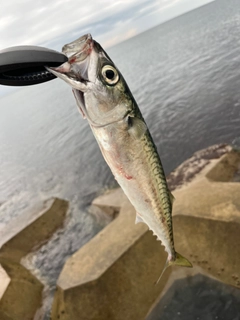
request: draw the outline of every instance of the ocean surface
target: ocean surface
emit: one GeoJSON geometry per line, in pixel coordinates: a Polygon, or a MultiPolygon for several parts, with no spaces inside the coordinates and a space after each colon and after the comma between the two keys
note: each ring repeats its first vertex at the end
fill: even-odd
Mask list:
{"type": "MultiPolygon", "coordinates": [[[[209,4],[165,23],[107,50],[109,54],[124,76],[138,103],[159,151],[166,174],[170,172],[196,151],[217,143],[228,143],[240,147],[240,0],[217,0],[209,4]]],[[[44,84],[19,89],[15,92],[0,98],[0,233],[10,220],[21,214],[24,220],[24,212],[36,209],[42,201],[53,196],[70,200],[70,211],[66,227],[55,241],[51,241],[43,247],[35,261],[35,266],[50,285],[54,285],[65,259],[94,236],[105,225],[88,212],[88,206],[96,195],[117,184],[104,161],[87,122],[78,113],[70,87],[60,80],[55,80],[44,84]]]]}

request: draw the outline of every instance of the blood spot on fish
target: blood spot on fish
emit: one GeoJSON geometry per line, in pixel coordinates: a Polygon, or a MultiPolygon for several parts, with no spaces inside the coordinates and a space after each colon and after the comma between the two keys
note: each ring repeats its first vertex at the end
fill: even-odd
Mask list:
{"type": "Polygon", "coordinates": [[[119,166],[118,169],[119,173],[123,176],[128,180],[132,180],[133,178],[133,177],[124,172],[123,167],[119,166]]]}
{"type": "Polygon", "coordinates": [[[87,51],[87,53],[89,56],[92,51],[92,47],[89,47],[87,51]]]}
{"type": "Polygon", "coordinates": [[[76,56],[72,58],[69,60],[69,62],[70,64],[74,63],[76,60],[76,56]]]}
{"type": "Polygon", "coordinates": [[[88,43],[88,47],[89,48],[85,49],[87,54],[90,55],[91,51],[92,53],[94,42],[90,40],[88,43]]]}
{"type": "Polygon", "coordinates": [[[165,222],[165,218],[163,216],[161,219],[162,224],[163,223],[165,222]]]}

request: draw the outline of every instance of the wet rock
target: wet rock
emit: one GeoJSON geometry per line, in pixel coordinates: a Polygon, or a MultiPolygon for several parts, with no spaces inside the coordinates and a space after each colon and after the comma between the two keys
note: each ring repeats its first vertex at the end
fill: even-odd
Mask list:
{"type": "Polygon", "coordinates": [[[168,185],[171,191],[177,189],[187,185],[195,179],[207,172],[217,163],[218,163],[218,159],[224,155],[229,153],[233,151],[231,146],[224,144],[220,144],[218,145],[214,145],[206,149],[200,150],[194,153],[192,157],[185,161],[172,172],[171,172],[167,178],[168,185]]]}

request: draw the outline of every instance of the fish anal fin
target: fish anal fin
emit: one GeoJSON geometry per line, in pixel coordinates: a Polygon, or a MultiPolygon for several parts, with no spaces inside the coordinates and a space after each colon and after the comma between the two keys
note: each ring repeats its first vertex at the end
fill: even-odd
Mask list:
{"type": "Polygon", "coordinates": [[[141,217],[137,212],[136,215],[135,224],[141,223],[145,223],[141,217]]]}
{"type": "Polygon", "coordinates": [[[138,140],[139,139],[144,135],[147,130],[147,127],[144,121],[136,117],[129,117],[128,119],[129,123],[129,127],[128,131],[130,135],[134,138],[138,140]]]}

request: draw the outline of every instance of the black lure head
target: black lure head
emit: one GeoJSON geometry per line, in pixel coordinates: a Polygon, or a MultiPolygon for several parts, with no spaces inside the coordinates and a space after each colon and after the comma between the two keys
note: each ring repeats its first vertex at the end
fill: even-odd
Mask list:
{"type": "Polygon", "coordinates": [[[37,84],[51,80],[57,78],[45,68],[45,66],[52,67],[58,67],[69,59],[65,55],[61,53],[47,48],[36,46],[17,46],[15,47],[8,48],[0,51],[0,84],[4,85],[13,86],[23,86],[37,84]]]}

